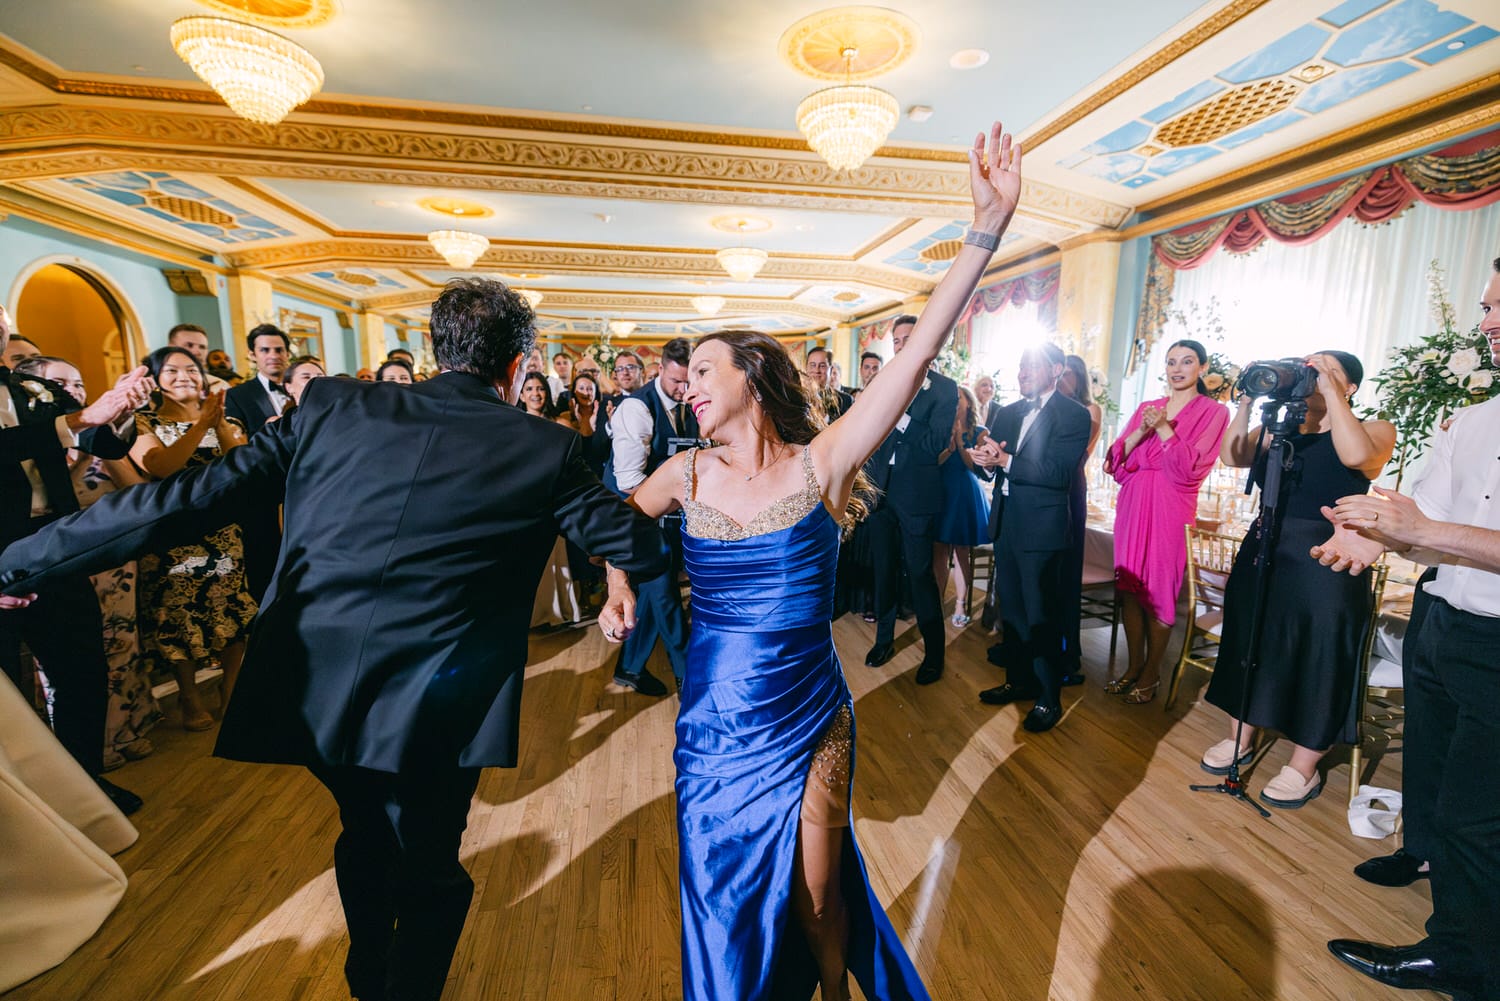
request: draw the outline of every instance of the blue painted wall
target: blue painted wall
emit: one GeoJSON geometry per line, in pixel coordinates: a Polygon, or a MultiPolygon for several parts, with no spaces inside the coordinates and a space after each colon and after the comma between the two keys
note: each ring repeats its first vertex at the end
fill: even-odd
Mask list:
{"type": "Polygon", "coordinates": [[[311,303],[288,294],[274,291],[272,301],[277,310],[286,309],[317,316],[321,320],[323,358],[329,374],[345,372],[352,374],[357,365],[358,355],[357,350],[351,353],[349,347],[354,332],[340,325],[336,309],[318,304],[311,303]]]}

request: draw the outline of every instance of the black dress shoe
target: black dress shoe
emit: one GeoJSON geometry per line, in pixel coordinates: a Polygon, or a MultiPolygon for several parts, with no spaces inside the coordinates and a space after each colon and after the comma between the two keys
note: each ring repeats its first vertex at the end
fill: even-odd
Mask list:
{"type": "Polygon", "coordinates": [[[1061,676],[1061,686],[1068,687],[1082,685],[1085,681],[1085,676],[1081,673],[1068,673],[1061,676]]]}
{"type": "Polygon", "coordinates": [[[1403,847],[1390,855],[1367,860],[1354,868],[1354,874],[1360,878],[1373,884],[1389,887],[1405,887],[1420,879],[1427,878],[1430,873],[1420,870],[1425,861],[1407,853],[1403,847]]]}
{"type": "Polygon", "coordinates": [[[1038,704],[1033,707],[1022,722],[1023,728],[1029,732],[1037,733],[1044,732],[1053,728],[1061,718],[1062,712],[1060,707],[1045,706],[1038,704]]]}
{"type": "Polygon", "coordinates": [[[95,780],[100,789],[105,793],[121,813],[128,816],[139,810],[144,805],[141,797],[102,778],[96,777],[95,780]]]}
{"type": "Polygon", "coordinates": [[[1017,701],[1027,701],[1036,698],[1035,693],[1008,683],[993,688],[981,691],[979,695],[981,702],[991,705],[1004,705],[1017,701]]]}
{"type": "Polygon", "coordinates": [[[996,666],[1004,667],[1008,667],[1010,658],[1008,658],[1004,642],[991,645],[987,650],[986,655],[988,662],[996,666]]]}
{"type": "Polygon", "coordinates": [[[865,665],[869,667],[879,667],[891,660],[894,654],[894,644],[890,642],[877,642],[868,652],[865,659],[865,665]]]}
{"type": "Polygon", "coordinates": [[[618,671],[614,673],[612,681],[617,684],[643,695],[655,697],[660,697],[668,694],[668,690],[664,684],[647,670],[643,670],[636,674],[630,674],[618,671]]]}
{"type": "Polygon", "coordinates": [[[940,658],[933,659],[929,656],[924,658],[915,675],[916,684],[925,685],[934,683],[942,677],[944,670],[944,661],[940,658]]]}
{"type": "Polygon", "coordinates": [[[1386,946],[1364,941],[1339,939],[1328,942],[1329,951],[1336,957],[1359,972],[1383,984],[1402,989],[1435,991],[1450,995],[1457,1001],[1474,1001],[1483,989],[1482,977],[1469,969],[1456,969],[1443,957],[1435,955],[1429,943],[1400,947],[1386,946]]]}

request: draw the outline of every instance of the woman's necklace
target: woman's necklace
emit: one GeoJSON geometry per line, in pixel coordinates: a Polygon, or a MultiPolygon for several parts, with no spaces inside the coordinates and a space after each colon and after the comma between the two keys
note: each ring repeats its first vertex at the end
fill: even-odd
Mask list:
{"type": "Polygon", "coordinates": [[[777,464],[787,453],[790,447],[783,442],[783,447],[775,458],[755,472],[744,476],[744,480],[748,482],[759,476],[768,469],[777,464]]]}

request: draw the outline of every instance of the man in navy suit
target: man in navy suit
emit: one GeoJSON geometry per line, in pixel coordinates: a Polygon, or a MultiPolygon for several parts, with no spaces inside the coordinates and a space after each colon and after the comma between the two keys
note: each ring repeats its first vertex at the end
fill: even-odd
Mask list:
{"type": "Polygon", "coordinates": [[[1023,724],[1029,732],[1049,731],[1061,717],[1060,693],[1063,675],[1063,611],[1070,592],[1064,578],[1071,535],[1069,487],[1087,446],[1092,421],[1086,408],[1055,390],[1066,360],[1062,352],[1051,343],[1023,353],[1017,378],[1023,399],[1002,409],[989,437],[970,453],[976,465],[996,477],[990,528],[995,544],[996,577],[1010,677],[1006,683],[979,693],[982,701],[996,706],[1023,700],[1035,700],[1023,724]]]}

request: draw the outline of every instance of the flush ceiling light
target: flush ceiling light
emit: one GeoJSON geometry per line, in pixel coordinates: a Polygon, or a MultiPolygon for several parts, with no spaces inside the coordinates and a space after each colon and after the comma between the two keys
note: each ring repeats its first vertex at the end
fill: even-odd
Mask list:
{"type": "Polygon", "coordinates": [[[768,253],[762,249],[744,247],[722,249],[716,252],[716,259],[729,275],[737,281],[743,282],[752,280],[766,264],[768,260],[768,253]]]}
{"type": "MultiPolygon", "coordinates": [[[[847,83],[817,91],[801,101],[796,111],[797,127],[812,148],[835,170],[852,170],[862,165],[884,142],[899,121],[901,109],[895,97],[878,87],[847,83]]],[[[851,47],[843,51],[851,72],[857,50],[851,47]]]]}
{"type": "Polygon", "coordinates": [[[271,31],[225,18],[193,15],[173,22],[169,36],[174,50],[204,82],[217,92],[237,115],[252,121],[274,126],[320,90],[324,81],[323,70],[315,58],[300,46],[271,31]]]}
{"type": "Polygon", "coordinates": [[[460,270],[468,269],[473,265],[489,246],[489,240],[480,234],[456,230],[440,230],[428,233],[427,238],[432,245],[451,267],[460,270]]]}
{"type": "Polygon", "coordinates": [[[614,320],[609,322],[609,330],[614,335],[623,337],[627,336],[637,328],[637,323],[626,320],[614,320]]]}
{"type": "Polygon", "coordinates": [[[701,316],[708,317],[718,314],[724,307],[727,299],[720,296],[695,296],[690,301],[693,307],[701,316]]]}

